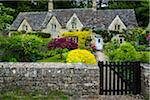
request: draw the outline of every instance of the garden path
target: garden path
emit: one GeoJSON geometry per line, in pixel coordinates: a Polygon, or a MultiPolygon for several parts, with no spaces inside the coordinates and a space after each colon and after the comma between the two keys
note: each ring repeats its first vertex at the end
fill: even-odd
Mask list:
{"type": "Polygon", "coordinates": [[[96,57],[97,61],[108,61],[108,57],[102,52],[101,51],[97,51],[96,53],[96,57]]]}

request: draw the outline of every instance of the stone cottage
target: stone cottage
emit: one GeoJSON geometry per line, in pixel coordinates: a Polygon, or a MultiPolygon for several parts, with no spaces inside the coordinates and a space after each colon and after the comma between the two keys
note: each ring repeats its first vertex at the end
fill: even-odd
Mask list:
{"type": "Polygon", "coordinates": [[[48,11],[46,12],[20,12],[16,19],[14,21],[11,28],[11,31],[23,31],[30,32],[39,31],[47,33],[50,33],[53,38],[56,38],[60,36],[63,32],[73,30],[79,30],[85,27],[89,28],[96,29],[113,30],[120,31],[124,29],[130,29],[134,28],[138,26],[135,14],[135,11],[132,9],[123,9],[103,10],[97,10],[96,7],[96,0],[93,0],[93,4],[92,8],[88,8],[80,9],[82,8],[68,9],[53,9],[53,0],[49,0],[48,5],[48,11]]]}

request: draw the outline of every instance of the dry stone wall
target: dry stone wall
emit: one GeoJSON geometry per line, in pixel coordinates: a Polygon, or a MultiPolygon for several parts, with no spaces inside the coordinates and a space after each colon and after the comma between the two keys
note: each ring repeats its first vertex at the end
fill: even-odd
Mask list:
{"type": "Polygon", "coordinates": [[[150,64],[142,64],[141,75],[141,92],[145,99],[146,100],[150,100],[150,64]]]}
{"type": "Polygon", "coordinates": [[[38,91],[47,92],[51,90],[60,90],[70,94],[77,95],[98,95],[99,93],[99,69],[97,65],[89,65],[78,63],[79,64],[59,63],[0,63],[0,91],[6,91],[15,89],[19,87],[20,88],[24,89],[29,92],[38,91]]]}

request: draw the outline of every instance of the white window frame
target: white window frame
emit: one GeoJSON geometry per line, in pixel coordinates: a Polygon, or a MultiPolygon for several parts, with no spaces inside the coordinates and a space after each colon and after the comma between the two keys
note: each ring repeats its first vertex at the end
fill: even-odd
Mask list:
{"type": "Polygon", "coordinates": [[[54,32],[56,32],[56,27],[57,27],[55,23],[52,23],[51,26],[51,30],[54,32]]]}
{"type": "Polygon", "coordinates": [[[118,31],[120,30],[120,25],[118,24],[115,25],[115,30],[118,31]]]}
{"type": "Polygon", "coordinates": [[[23,25],[23,29],[24,31],[28,31],[28,26],[27,25],[23,25]]]}
{"type": "Polygon", "coordinates": [[[71,23],[72,29],[76,29],[77,27],[77,21],[76,23],[77,20],[74,16],[71,23]]]}

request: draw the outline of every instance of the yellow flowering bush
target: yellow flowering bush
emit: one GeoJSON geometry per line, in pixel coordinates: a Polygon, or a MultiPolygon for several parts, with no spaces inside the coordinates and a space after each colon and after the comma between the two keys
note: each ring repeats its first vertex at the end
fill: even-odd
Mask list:
{"type": "Polygon", "coordinates": [[[78,48],[85,48],[85,44],[87,40],[90,36],[90,31],[74,31],[72,32],[64,32],[62,36],[65,37],[78,37],[78,48]]]}
{"type": "Polygon", "coordinates": [[[68,53],[67,59],[67,62],[71,63],[75,63],[80,62],[88,64],[96,64],[96,60],[94,55],[87,50],[77,49],[73,50],[68,53]]]}

